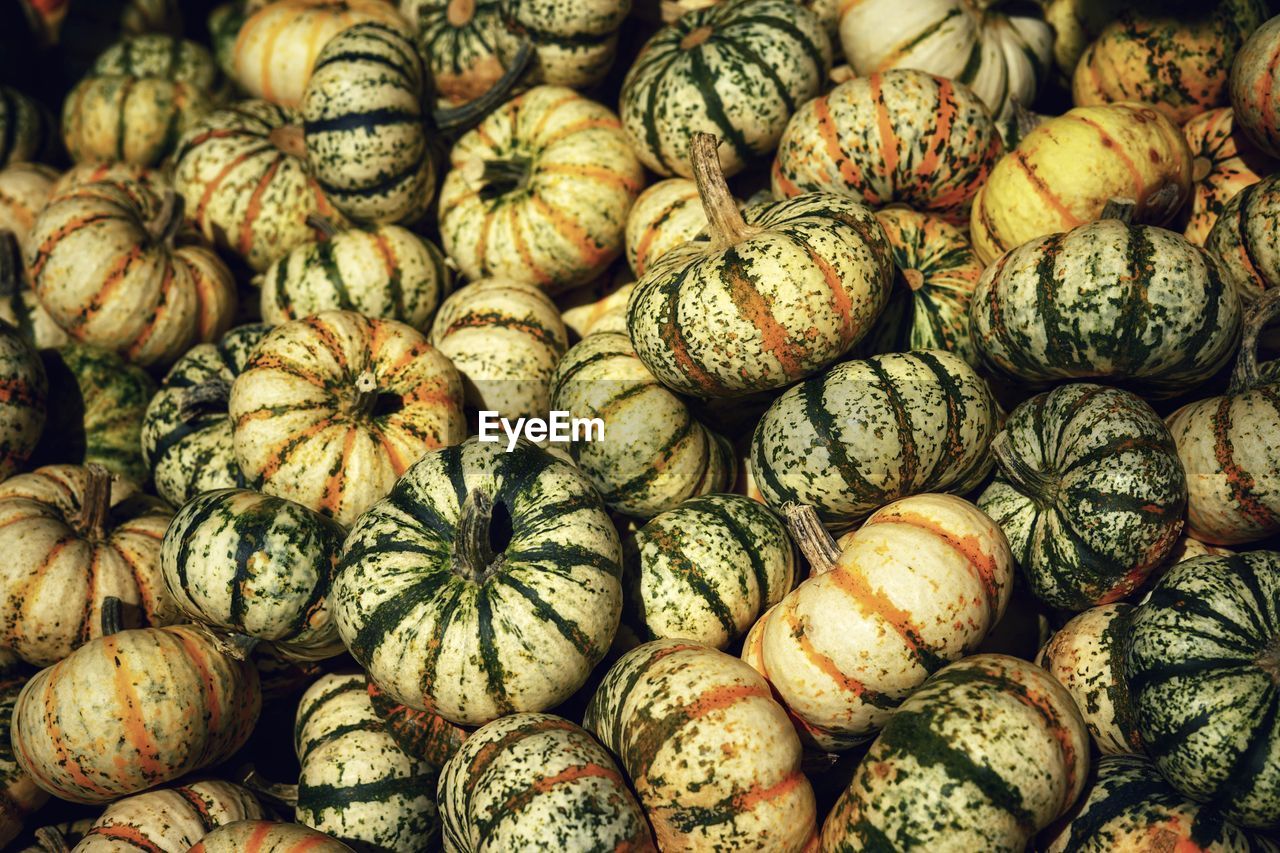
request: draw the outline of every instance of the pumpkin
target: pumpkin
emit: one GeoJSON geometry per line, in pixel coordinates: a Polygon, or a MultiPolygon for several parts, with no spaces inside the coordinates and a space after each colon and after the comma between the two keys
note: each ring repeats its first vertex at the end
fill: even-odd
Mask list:
{"type": "MultiPolygon", "coordinates": [[[[340,228],[345,222],[307,170],[302,118],[296,111],[259,100],[247,100],[207,114],[185,133],[174,154],[173,187],[186,201],[186,214],[203,235],[221,249],[237,254],[255,271],[260,272],[295,247],[315,239],[319,232],[310,223],[313,214],[340,228]]],[[[281,0],[266,9],[290,5],[295,0],[281,0]]],[[[366,0],[381,6],[381,0],[366,0]]]]}
{"type": "Polygon", "coordinates": [[[284,657],[304,660],[331,657],[344,651],[325,599],[346,531],[336,522],[289,501],[241,489],[222,489],[202,493],[182,506],[165,532],[158,563],[165,584],[177,607],[192,620],[222,630],[270,642],[284,657]]]}
{"type": "Polygon", "coordinates": [[[751,444],[750,468],[762,496],[769,505],[781,509],[788,501],[813,506],[826,526],[842,530],[879,507],[905,496],[925,492],[968,492],[985,478],[992,462],[986,448],[997,431],[997,406],[987,385],[961,357],[941,350],[904,354],[891,354],[845,362],[818,376],[791,387],[770,405],[755,429],[751,444]]]}
{"type": "Polygon", "coordinates": [[[1108,23],[1122,11],[1114,0],[1047,0],[1042,4],[1045,19],[1053,29],[1053,57],[1060,83],[1069,91],[1072,76],[1082,54],[1108,23]]]}
{"type": "Polygon", "coordinates": [[[303,243],[275,262],[257,278],[261,293],[260,303],[263,320],[274,325],[334,309],[359,312],[363,315],[397,320],[419,329],[427,327],[440,302],[450,289],[452,278],[442,253],[433,243],[398,225],[381,225],[337,231],[325,222],[317,222],[323,237],[319,241],[303,243]]]}
{"type": "Polygon", "coordinates": [[[56,180],[49,194],[49,198],[55,198],[85,184],[101,182],[130,182],[143,184],[162,196],[170,186],[166,169],[155,169],[121,161],[98,161],[81,163],[73,165],[56,180]]]}
{"type": "Polygon", "coordinates": [[[684,178],[670,178],[653,184],[640,194],[627,219],[625,231],[626,258],[629,266],[636,276],[642,276],[646,270],[671,249],[698,238],[707,228],[708,222],[695,181],[684,178]]]}
{"type": "Polygon", "coordinates": [[[1019,851],[1027,847],[1035,834],[1066,812],[1084,790],[1089,762],[1089,735],[1070,695],[1039,666],[1005,655],[981,653],[940,669],[896,711],[857,769],[823,826],[822,850],[845,851],[899,843],[924,849],[1019,851]]]}
{"type": "Polygon", "coordinates": [[[501,24],[494,32],[495,46],[504,65],[514,66],[520,49],[527,41],[532,44],[536,61],[530,71],[531,78],[538,83],[584,89],[600,83],[612,66],[620,29],[631,10],[631,0],[573,0],[569,2],[521,0],[499,0],[501,24]]]}
{"type": "MultiPolygon", "coordinates": [[[[17,329],[5,323],[0,323],[0,480],[9,477],[23,465],[37,446],[46,418],[47,379],[41,361],[32,347],[19,333],[17,329]]],[[[5,256],[4,247],[0,244],[0,261],[5,256]]]]}
{"type": "Polygon", "coordinates": [[[922,212],[938,214],[957,224],[967,222],[970,204],[1002,152],[1001,136],[985,105],[967,86],[918,70],[896,69],[852,79],[803,105],[792,118],[782,136],[772,168],[772,187],[775,198],[788,198],[807,192],[832,192],[848,195],[871,206],[902,204],[922,212]]]}
{"type": "Polygon", "coordinates": [[[34,843],[20,849],[18,853],[65,853],[69,845],[76,844],[93,825],[95,818],[89,817],[78,819],[36,829],[34,833],[34,843]]]}
{"type": "Polygon", "coordinates": [[[315,69],[303,93],[301,105],[308,169],[333,205],[355,220],[380,223],[413,222],[424,218],[435,192],[435,167],[426,133],[421,104],[426,83],[422,65],[413,44],[399,28],[378,21],[354,25],[331,39],[316,58],[315,69]]]}
{"type": "Polygon", "coordinates": [[[354,853],[352,848],[330,836],[302,825],[264,820],[246,820],[226,824],[205,835],[188,853],[354,853]]]}
{"type": "Polygon", "coordinates": [[[1003,615],[1013,587],[1014,566],[1009,547],[998,526],[969,502],[951,495],[923,494],[893,502],[872,515],[858,531],[835,544],[810,508],[793,508],[787,511],[795,536],[810,563],[812,575],[761,618],[744,648],[743,658],[767,678],[792,715],[804,740],[825,751],[840,751],[865,740],[886,723],[896,707],[935,670],[975,650],[1003,615]]]}
{"type": "Polygon", "coordinates": [[[553,302],[537,285],[501,279],[487,279],[471,283],[445,300],[435,318],[429,335],[431,343],[450,359],[463,378],[467,404],[475,409],[493,411],[506,418],[546,417],[550,407],[550,385],[555,368],[568,346],[567,331],[553,302]]]}
{"type": "Polygon", "coordinates": [[[427,762],[437,768],[442,768],[457,751],[469,735],[469,730],[454,724],[437,714],[412,708],[394,699],[379,687],[372,679],[368,679],[367,690],[374,711],[382,722],[387,732],[405,755],[427,762]]]}
{"type": "Polygon", "coordinates": [[[1112,219],[1109,209],[1102,219],[1062,233],[1036,238],[1005,254],[985,269],[971,301],[971,336],[985,365],[998,376],[1035,383],[1059,380],[1101,379],[1121,382],[1149,397],[1170,397],[1208,379],[1228,362],[1239,338],[1241,310],[1239,297],[1204,252],[1169,230],[1112,219]]]}
{"type": "Polygon", "coordinates": [[[0,167],[6,167],[15,163],[41,160],[48,154],[55,131],[52,120],[44,109],[33,99],[13,88],[0,85],[0,167]]]}
{"type": "Polygon", "coordinates": [[[497,43],[497,35],[502,25],[499,0],[400,0],[400,12],[413,24],[418,52],[426,66],[438,100],[447,107],[459,107],[477,100],[494,88],[506,71],[497,43]]]}
{"type": "Polygon", "coordinates": [[[611,508],[629,515],[648,517],[663,512],[694,496],[729,489],[734,477],[733,452],[727,441],[696,420],[685,403],[655,379],[635,353],[624,333],[595,332],[570,349],[559,363],[552,381],[551,407],[577,419],[598,419],[602,425],[597,434],[589,426],[568,448],[573,459],[611,508]]]}
{"type": "Polygon", "coordinates": [[[627,335],[626,310],[627,304],[634,287],[634,278],[628,268],[618,270],[614,275],[606,274],[590,286],[576,289],[560,297],[557,302],[561,309],[561,319],[573,338],[578,340],[597,332],[616,332],[627,335]]]}
{"type": "Polygon", "coordinates": [[[1280,552],[1258,551],[1232,556],[1204,556],[1185,561],[1173,567],[1132,614],[1125,665],[1139,736],[1166,781],[1184,795],[1245,827],[1274,828],[1280,821],[1280,803],[1274,795],[1280,782],[1280,766],[1268,758],[1277,739],[1277,683],[1280,679],[1280,623],[1274,603],[1280,599],[1280,552]]]}
{"type": "Polygon", "coordinates": [[[332,38],[355,25],[364,22],[381,22],[407,35],[410,26],[386,0],[275,0],[252,11],[240,27],[231,53],[232,75],[238,85],[252,96],[289,108],[298,107],[322,50],[332,38]]]}
{"type": "Polygon", "coordinates": [[[1071,694],[1094,741],[1103,755],[1141,754],[1142,745],[1137,733],[1123,668],[1127,644],[1127,631],[1133,608],[1131,604],[1117,602],[1088,609],[1071,618],[1041,649],[1035,662],[1047,671],[1071,694]]]}
{"type": "Polygon", "coordinates": [[[695,135],[692,149],[699,190],[708,218],[709,242],[693,242],[667,252],[637,283],[628,303],[628,327],[637,354],[657,379],[675,391],[703,397],[728,397],[781,388],[816,372],[840,358],[867,333],[887,301],[892,282],[891,248],[870,210],[850,198],[828,193],[812,193],[772,204],[753,206],[740,213],[717,166],[715,137],[695,135]]]}
{"type": "Polygon", "coordinates": [[[775,604],[796,584],[797,572],[794,548],[781,521],[762,504],[736,494],[712,494],[692,498],[653,518],[637,531],[635,565],[624,566],[628,612],[623,618],[642,640],[661,638],[686,639],[723,650],[742,637],[764,611],[775,604]]]}
{"type": "Polygon", "coordinates": [[[1109,199],[1126,198],[1136,203],[1135,221],[1159,226],[1173,217],[1189,196],[1192,167],[1190,152],[1179,128],[1152,107],[1136,104],[1118,103],[1076,108],[1041,123],[998,161],[973,201],[970,223],[971,237],[979,259],[988,264],[1004,252],[1038,237],[1069,230],[1099,217],[1109,199]]]}
{"type": "Polygon", "coordinates": [[[42,788],[63,799],[83,803],[105,802],[155,787],[228,758],[244,744],[255,725],[262,701],[254,665],[225,655],[206,632],[186,625],[110,632],[90,641],[54,666],[41,670],[24,686],[13,711],[12,740],[20,764],[42,788]]]}
{"type": "Polygon", "coordinates": [[[1229,95],[1235,116],[1246,136],[1262,151],[1270,156],[1280,158],[1280,124],[1275,119],[1280,106],[1280,21],[1273,17],[1258,27],[1242,46],[1232,66],[1229,82],[1229,95]]]}
{"type": "MultiPolygon", "coordinates": [[[[48,796],[19,765],[8,737],[0,737],[0,844],[7,845],[21,833],[26,819],[47,802],[48,796]]],[[[4,673],[0,680],[0,732],[8,732],[15,703],[27,677],[24,672],[4,673]]]]}
{"type": "Polygon", "coordinates": [[[40,302],[34,290],[27,285],[21,253],[17,239],[12,232],[0,229],[0,319],[15,329],[19,337],[38,350],[62,346],[70,341],[63,329],[53,320],[40,302]]]}
{"type": "Polygon", "coordinates": [[[650,821],[659,849],[714,849],[794,851],[805,849],[815,834],[815,805],[812,787],[800,768],[801,745],[782,707],[772,697],[766,680],[744,663],[722,652],[691,642],[667,639],[650,642],[631,650],[611,666],[587,707],[583,725],[619,758],[650,821]]]}
{"type": "Polygon", "coordinates": [[[438,208],[443,247],[467,278],[499,277],[532,283],[553,291],[583,284],[601,273],[622,252],[626,217],[643,184],[643,173],[612,111],[561,86],[538,86],[507,102],[454,144],[450,154],[451,170],[444,180],[438,208]]]}
{"type": "Polygon", "coordinates": [[[618,624],[621,604],[620,549],[615,529],[587,478],[572,466],[525,442],[511,449],[474,440],[426,455],[399,480],[386,498],[369,509],[354,525],[345,545],[329,601],[348,649],[387,694],[412,708],[432,711],[459,725],[477,725],[516,711],[541,711],[561,703],[577,690],[608,648],[618,624]]]}
{"type": "Polygon", "coordinates": [[[1183,234],[1189,242],[1203,247],[1212,228],[1234,196],[1276,170],[1280,163],[1257,150],[1244,134],[1236,129],[1232,108],[1209,109],[1184,123],[1183,130],[1193,159],[1191,211],[1183,234]]]}
{"type": "Polygon", "coordinates": [[[268,330],[265,325],[251,324],[232,329],[217,343],[198,344],[180,358],[166,375],[162,386],[148,404],[143,420],[141,436],[142,453],[154,479],[157,493],[172,504],[180,505],[203,491],[246,485],[244,477],[234,456],[231,423],[227,408],[231,384],[242,370],[253,348],[268,330]]]}
{"type": "Polygon", "coordinates": [[[566,719],[547,714],[521,713],[495,720],[478,730],[442,770],[439,787],[445,849],[462,853],[483,853],[553,847],[566,850],[593,849],[656,853],[651,831],[638,803],[608,752],[585,731],[566,719]]]}
{"type": "Polygon", "coordinates": [[[49,198],[58,173],[50,167],[33,163],[16,163],[0,170],[0,231],[12,232],[24,254],[28,249],[30,232],[37,216],[49,198]]]}
{"type": "Polygon", "coordinates": [[[218,780],[209,780],[146,792],[113,803],[98,817],[75,849],[79,853],[111,853],[131,847],[152,851],[186,850],[215,828],[235,821],[261,819],[265,812],[252,793],[238,785],[218,780]]]}
{"type": "Polygon", "coordinates": [[[1224,276],[1234,288],[1242,301],[1247,304],[1255,301],[1263,291],[1280,286],[1280,202],[1280,173],[1243,188],[1227,202],[1205,241],[1205,249],[1219,264],[1224,276]]]}
{"type": "Polygon", "coordinates": [[[914,68],[969,86],[997,118],[1012,110],[1015,103],[1030,105],[1049,70],[1054,29],[1042,19],[1038,5],[960,0],[916,0],[908,5],[896,0],[851,0],[840,7],[839,32],[844,54],[857,76],[865,76],[895,68],[914,68]]]}
{"type": "Polygon", "coordinates": [[[642,164],[661,175],[695,176],[689,160],[691,133],[715,134],[725,142],[718,153],[720,166],[726,175],[737,174],[753,160],[773,152],[796,106],[818,95],[831,64],[831,42],[816,14],[788,0],[730,0],[688,13],[665,27],[647,41],[623,82],[619,103],[624,128],[642,164]]]}
{"type": "Polygon", "coordinates": [[[991,446],[999,471],[981,496],[978,505],[1001,525],[1034,594],[1053,607],[1078,610],[1123,599],[1136,590],[1172,550],[1182,529],[1188,486],[1170,431],[1148,404],[1126,391],[1078,382],[1036,396],[1015,408],[991,446]]]}
{"type": "Polygon", "coordinates": [[[142,184],[101,182],[83,185],[51,200],[38,218],[31,235],[30,271],[36,292],[52,318],[75,339],[116,352],[143,366],[171,363],[195,343],[216,339],[229,327],[236,303],[234,280],[225,265],[210,249],[179,234],[184,207],[171,191],[161,197],[142,184]]]}
{"type": "Polygon", "coordinates": [[[400,475],[425,452],[461,441],[466,435],[460,378],[448,360],[411,327],[395,321],[374,319],[352,312],[329,311],[274,327],[259,343],[232,384],[228,405],[236,459],[248,482],[265,493],[293,500],[347,525],[388,491],[400,475]]]}
{"type": "Polygon", "coordinates": [[[439,827],[435,800],[435,772],[432,766],[402,753],[387,732],[371,706],[363,673],[324,675],[313,684],[299,701],[293,738],[301,767],[297,791],[296,819],[301,823],[349,842],[389,853],[413,853],[428,848],[439,827]]]}

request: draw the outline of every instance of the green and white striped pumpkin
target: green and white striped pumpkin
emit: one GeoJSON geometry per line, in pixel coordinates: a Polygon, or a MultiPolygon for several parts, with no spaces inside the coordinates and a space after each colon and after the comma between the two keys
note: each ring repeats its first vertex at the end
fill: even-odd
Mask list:
{"type": "Polygon", "coordinates": [[[695,181],[685,178],[670,178],[653,184],[640,194],[627,219],[625,235],[627,261],[634,275],[640,276],[660,258],[672,249],[696,238],[706,230],[708,222],[695,181]]]}
{"type": "Polygon", "coordinates": [[[1206,804],[1240,826],[1273,829],[1280,824],[1280,763],[1275,759],[1280,728],[1280,552],[1256,551],[1233,556],[1204,556],[1185,561],[1172,568],[1133,613],[1125,665],[1138,731],[1146,750],[1168,782],[1190,799],[1206,804]]]}
{"type": "Polygon", "coordinates": [[[458,107],[474,101],[490,91],[503,76],[506,70],[498,49],[498,34],[502,25],[499,0],[400,0],[400,12],[414,25],[418,51],[429,72],[434,93],[443,106],[458,107]]]}
{"type": "Polygon", "coordinates": [[[317,57],[301,103],[308,169],[333,205],[353,219],[364,222],[412,223],[422,219],[429,209],[435,192],[435,166],[427,134],[422,104],[425,92],[424,69],[412,42],[394,26],[372,21],[355,25],[330,39],[317,57]]]}
{"type": "Polygon", "coordinates": [[[264,818],[264,810],[254,795],[241,786],[220,780],[203,780],[173,787],[146,792],[114,802],[97,818],[74,849],[76,853],[114,853],[134,849],[157,853],[173,850],[187,850],[216,827],[237,821],[264,818]]]}
{"type": "MultiPolygon", "coordinates": [[[[18,763],[10,738],[0,736],[0,845],[7,845],[21,833],[26,819],[44,805],[49,796],[18,763]]],[[[0,732],[9,732],[14,706],[19,694],[28,677],[24,671],[13,671],[0,675],[0,732]]]]}
{"type": "Polygon", "coordinates": [[[43,107],[30,97],[11,87],[0,85],[0,168],[16,163],[42,160],[47,155],[56,130],[51,119],[43,107]]]}
{"type": "Polygon", "coordinates": [[[694,131],[714,134],[722,140],[718,159],[725,175],[736,174],[757,158],[769,155],[776,147],[789,118],[798,106],[818,94],[832,64],[831,40],[816,14],[790,0],[730,0],[684,14],[648,40],[623,82],[619,104],[624,128],[637,155],[646,167],[663,176],[694,176],[689,160],[689,138],[694,131]]]}
{"type": "Polygon", "coordinates": [[[329,599],[345,644],[380,687],[398,701],[464,725],[477,725],[516,711],[541,711],[561,703],[579,688],[607,650],[617,627],[621,608],[620,547],[613,524],[587,478],[575,468],[524,442],[508,453],[501,444],[473,441],[427,454],[403,476],[385,499],[375,504],[353,525],[329,599]]]}
{"type": "Polygon", "coordinates": [[[823,374],[795,385],[774,401],[762,417],[752,438],[750,464],[755,481],[766,503],[778,509],[791,501],[812,506],[829,529],[845,529],[880,506],[909,495],[925,492],[968,492],[983,480],[993,463],[987,449],[997,430],[997,405],[986,383],[960,356],[939,350],[904,354],[891,354],[845,362],[823,374]]]}
{"type": "Polygon", "coordinates": [[[375,712],[384,724],[387,732],[406,755],[420,759],[438,768],[443,767],[469,737],[471,730],[457,725],[434,713],[409,707],[390,696],[370,678],[367,685],[370,701],[375,712]]]}
{"type": "Polygon", "coordinates": [[[601,81],[610,69],[615,55],[619,31],[631,10],[631,0],[499,0],[501,23],[494,35],[499,56],[504,66],[512,65],[522,44],[527,41],[533,44],[535,60],[528,74],[533,81],[544,84],[585,89],[601,81]]]}
{"type": "Polygon", "coordinates": [[[644,813],[610,755],[589,733],[566,719],[548,714],[522,713],[497,719],[478,730],[446,765],[439,779],[439,794],[445,850],[451,853],[491,853],[538,849],[622,851],[633,853],[657,853],[644,813]]]}
{"type": "Polygon", "coordinates": [[[1253,302],[1266,290],[1280,287],[1280,174],[1275,174],[1242,189],[1227,202],[1205,241],[1205,250],[1218,261],[1223,274],[1246,304],[1253,302]]]}
{"type": "Polygon", "coordinates": [[[24,465],[37,446],[46,421],[47,379],[42,362],[30,343],[21,336],[18,329],[6,323],[0,323],[0,480],[6,479],[24,465]]]}

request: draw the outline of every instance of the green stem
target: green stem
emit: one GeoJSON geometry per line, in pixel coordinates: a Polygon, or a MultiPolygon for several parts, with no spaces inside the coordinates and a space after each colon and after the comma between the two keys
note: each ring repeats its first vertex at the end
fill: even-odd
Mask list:
{"type": "Polygon", "coordinates": [[[487,160],[483,161],[478,178],[481,185],[481,196],[487,200],[523,190],[527,186],[531,173],[532,159],[527,157],[516,155],[507,158],[487,160]]]}
{"type": "Polygon", "coordinates": [[[1100,219],[1113,219],[1121,221],[1127,225],[1132,223],[1133,216],[1136,209],[1136,203],[1133,199],[1125,198],[1111,198],[1105,203],[1100,219]]]}
{"type": "Polygon", "coordinates": [[[351,415],[356,418],[368,418],[373,412],[376,405],[379,393],[376,377],[371,370],[366,370],[357,377],[355,384],[355,393],[350,408],[351,415]]]}
{"type": "Polygon", "coordinates": [[[100,622],[102,637],[111,636],[124,630],[123,615],[123,602],[115,596],[107,596],[103,601],[101,608],[101,618],[100,622]]]}
{"type": "Polygon", "coordinates": [[[492,573],[498,560],[490,546],[490,529],[494,507],[492,499],[480,490],[472,490],[462,504],[455,542],[455,562],[457,574],[476,583],[483,583],[492,573]]]}
{"type": "Polygon", "coordinates": [[[478,122],[507,100],[510,92],[524,73],[534,55],[534,43],[526,38],[520,45],[509,66],[491,88],[478,98],[457,107],[438,109],[431,114],[435,127],[443,131],[458,132],[478,122]]]}
{"type": "Polygon", "coordinates": [[[1034,467],[1024,460],[1012,447],[1008,431],[1004,430],[991,441],[991,450],[1001,471],[1007,479],[1021,491],[1030,495],[1039,505],[1046,506],[1055,504],[1059,483],[1057,476],[1051,472],[1044,471],[1034,467]]]}
{"type": "Polygon", "coordinates": [[[195,385],[189,387],[183,391],[179,401],[178,417],[182,422],[186,423],[196,418],[201,412],[202,408],[211,404],[221,404],[224,408],[229,398],[231,383],[222,377],[213,377],[195,385]]]}
{"type": "Polygon", "coordinates": [[[182,223],[184,212],[184,199],[170,188],[164,192],[160,210],[152,220],[147,223],[146,229],[153,243],[171,243],[182,223]]]}

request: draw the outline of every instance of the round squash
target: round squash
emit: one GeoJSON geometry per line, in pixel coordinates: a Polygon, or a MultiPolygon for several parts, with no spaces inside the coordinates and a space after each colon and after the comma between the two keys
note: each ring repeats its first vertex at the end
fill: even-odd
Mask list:
{"type": "Polygon", "coordinates": [[[227,824],[208,833],[187,853],[355,853],[352,848],[330,836],[302,825],[266,820],[246,820],[227,824]]]}
{"type": "Polygon", "coordinates": [[[470,734],[468,729],[458,726],[435,713],[412,708],[394,699],[383,690],[370,677],[366,686],[373,709],[400,750],[409,756],[426,762],[441,769],[457,752],[470,734]]]}
{"type": "Polygon", "coordinates": [[[463,725],[477,725],[516,711],[538,711],[553,707],[575,693],[608,648],[618,624],[621,604],[620,547],[615,529],[588,480],[575,468],[524,442],[507,453],[499,444],[470,442],[428,454],[405,474],[387,496],[359,519],[348,537],[329,600],[345,644],[378,685],[396,700],[463,725]]]}
{"type": "MultiPolygon", "coordinates": [[[[7,845],[22,832],[25,821],[48,801],[48,793],[39,787],[18,763],[9,738],[0,736],[0,845],[7,845]]],[[[13,672],[0,676],[0,732],[9,732],[13,709],[20,692],[27,680],[27,673],[13,672]]]]}
{"type": "Polygon", "coordinates": [[[480,98],[494,88],[506,71],[497,43],[497,34],[503,25],[500,14],[500,0],[400,0],[400,11],[415,27],[418,52],[427,67],[435,96],[444,107],[460,107],[480,98]]]}
{"type": "Polygon", "coordinates": [[[50,167],[33,163],[16,163],[0,170],[0,232],[7,231],[13,234],[23,254],[29,250],[29,235],[36,218],[52,193],[58,172],[50,167]]]}
{"type": "Polygon", "coordinates": [[[73,189],[89,183],[106,182],[129,182],[143,184],[161,196],[170,188],[167,170],[150,168],[126,162],[106,160],[102,161],[81,163],[73,165],[56,180],[49,195],[50,199],[60,196],[73,189]]]}
{"type": "Polygon", "coordinates": [[[531,43],[536,60],[527,74],[532,80],[539,83],[585,89],[599,83],[611,68],[615,54],[619,31],[631,10],[631,0],[500,0],[499,5],[501,25],[495,28],[494,39],[502,65],[515,66],[517,54],[525,43],[531,43]]]}
{"type": "Polygon", "coordinates": [[[236,821],[264,818],[264,810],[252,793],[238,785],[218,780],[208,780],[139,794],[113,803],[99,816],[75,848],[76,853],[117,853],[130,847],[150,851],[187,850],[212,829],[236,821]]]}
{"type": "Polygon", "coordinates": [[[812,843],[815,832],[815,805],[812,787],[800,767],[801,745],[783,709],[772,697],[766,680],[741,661],[708,647],[677,640],[656,640],[631,650],[611,666],[587,707],[583,725],[620,759],[650,820],[659,849],[676,849],[800,851],[812,843]]]}
{"type": "Polygon", "coordinates": [[[11,87],[0,85],[0,167],[6,167],[15,163],[42,160],[48,155],[56,129],[52,120],[43,107],[30,97],[11,87]]]}
{"type": "Polygon", "coordinates": [[[626,308],[635,283],[629,269],[619,269],[614,275],[607,274],[588,287],[579,288],[559,298],[557,302],[561,309],[561,317],[567,329],[577,341],[596,332],[615,332],[627,335],[626,308]]]}
{"type": "Polygon", "coordinates": [[[1232,108],[1209,109],[1184,123],[1183,131],[1193,158],[1191,211],[1183,234],[1188,241],[1202,247],[1217,220],[1223,213],[1228,203],[1242,190],[1256,183],[1279,168],[1280,162],[1262,153],[1236,128],[1232,108]]]}
{"type": "Polygon", "coordinates": [[[1242,189],[1227,202],[1205,241],[1205,250],[1217,261],[1225,279],[1233,286],[1244,304],[1252,303],[1266,290],[1280,287],[1280,174],[1274,174],[1242,189]]]}
{"type": "Polygon", "coordinates": [[[695,181],[684,178],[672,178],[652,184],[638,197],[627,219],[625,232],[626,260],[635,276],[642,276],[646,270],[671,249],[693,240],[706,230],[708,222],[695,181]]]}
{"type": "Polygon", "coordinates": [[[1082,383],[1066,385],[1034,397],[1015,408],[991,446],[999,470],[979,499],[979,506],[1001,525],[1034,594],[1051,606],[1077,611],[1123,599],[1133,592],[1171,552],[1181,532],[1187,500],[1187,482],[1170,431],[1146,402],[1123,390],[1082,383]]]}
{"type": "MultiPolygon", "coordinates": [[[[31,345],[20,334],[16,327],[0,323],[0,480],[9,477],[25,464],[37,445],[46,420],[47,378],[40,359],[31,345]]],[[[0,260],[6,254],[0,245],[0,260]]]]}
{"type": "Polygon", "coordinates": [[[397,321],[372,319],[353,312],[329,311],[274,327],[255,348],[232,385],[227,409],[232,423],[234,453],[247,481],[264,493],[290,499],[348,525],[368,507],[388,493],[395,480],[425,452],[461,441],[466,435],[461,382],[454,367],[415,330],[397,321]]]}
{"type": "Polygon", "coordinates": [[[1245,134],[1259,149],[1273,157],[1280,158],[1280,123],[1276,118],[1280,110],[1280,21],[1274,16],[1251,34],[1237,55],[1232,67],[1229,82],[1229,93],[1235,116],[1245,134]]]}

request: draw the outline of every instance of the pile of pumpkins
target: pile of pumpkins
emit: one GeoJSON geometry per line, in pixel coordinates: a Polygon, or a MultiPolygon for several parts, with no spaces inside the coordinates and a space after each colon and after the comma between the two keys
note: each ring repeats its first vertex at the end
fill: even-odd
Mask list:
{"type": "Polygon", "coordinates": [[[34,63],[0,89],[0,846],[27,851],[752,851],[1280,851],[1280,358],[1280,215],[1280,18],[1265,0],[844,0],[232,0],[215,8],[172,0],[21,0],[27,23],[0,34],[0,51],[24,44],[34,63]],[[485,433],[482,412],[528,427],[555,412],[586,428],[569,439],[485,433]],[[57,104],[23,83],[57,78],[89,43],[97,47],[57,104]]]}

